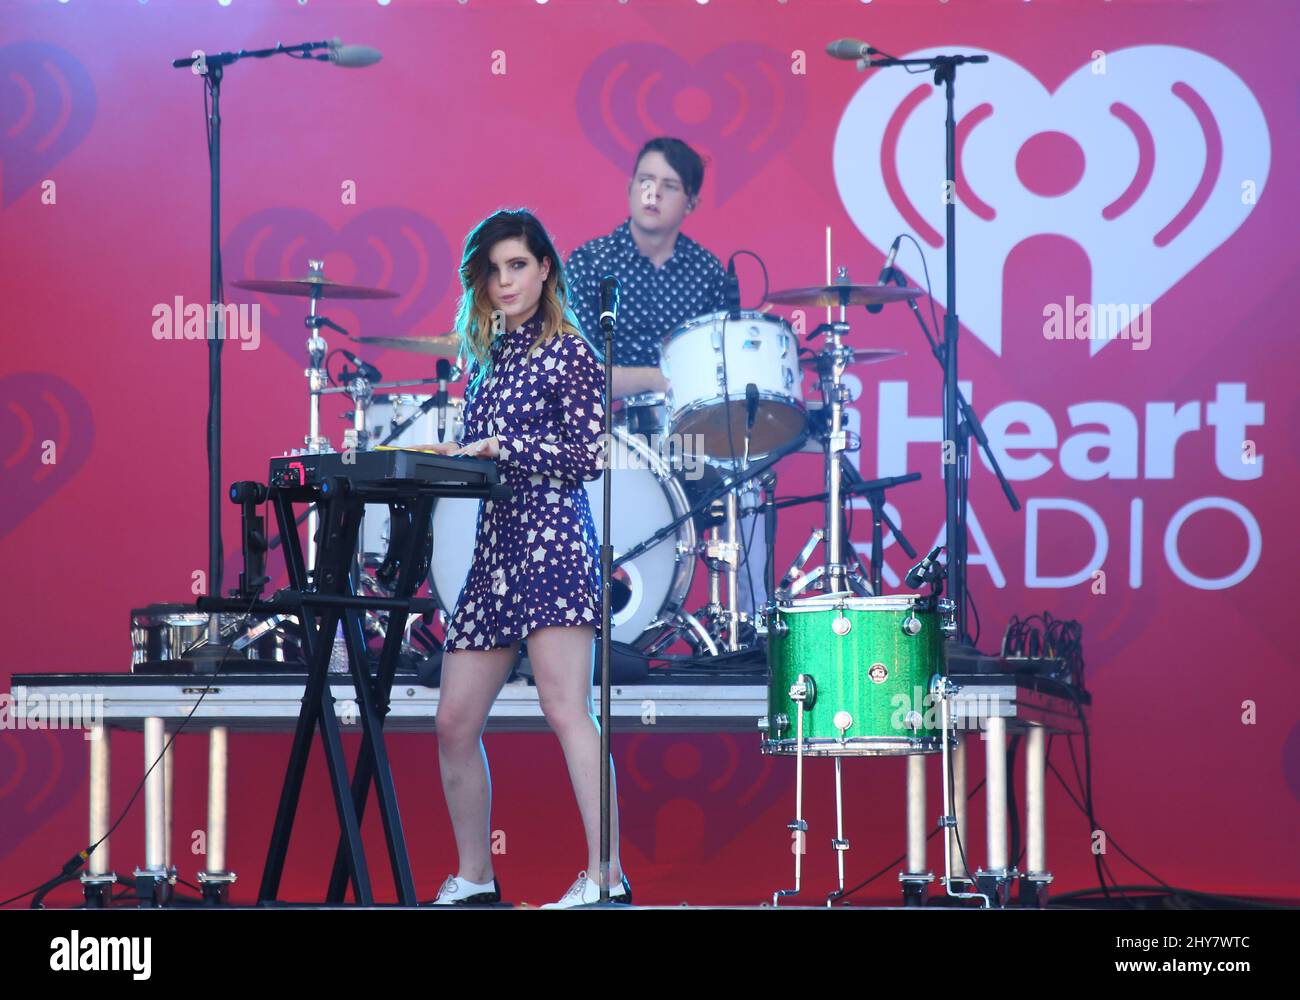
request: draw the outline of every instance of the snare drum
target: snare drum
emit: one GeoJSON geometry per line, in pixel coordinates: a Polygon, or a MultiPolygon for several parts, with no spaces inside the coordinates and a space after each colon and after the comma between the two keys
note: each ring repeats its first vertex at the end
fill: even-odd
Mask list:
{"type": "Polygon", "coordinates": [[[761,748],[765,754],[792,755],[797,753],[798,704],[790,690],[803,680],[803,753],[812,756],[866,756],[929,753],[941,750],[940,706],[931,693],[932,681],[944,673],[943,640],[951,625],[952,602],[940,599],[938,610],[931,610],[932,599],[910,594],[861,597],[838,591],[779,604],[769,635],[769,712],[758,725],[767,732],[761,748]]]}
{"type": "Polygon", "coordinates": [[[612,415],[614,426],[623,428],[629,433],[652,439],[661,439],[668,434],[668,422],[666,394],[656,392],[645,392],[616,399],[612,415]]]}
{"type": "Polygon", "coordinates": [[[747,415],[746,386],[752,382],[758,390],[758,404],[750,438],[750,458],[758,458],[797,440],[805,431],[806,420],[798,355],[798,340],[784,318],[746,310],[733,320],[726,311],[705,315],[686,322],[665,338],[660,367],[670,386],[667,402],[672,433],[683,435],[687,452],[726,461],[743,456],[747,415]]]}

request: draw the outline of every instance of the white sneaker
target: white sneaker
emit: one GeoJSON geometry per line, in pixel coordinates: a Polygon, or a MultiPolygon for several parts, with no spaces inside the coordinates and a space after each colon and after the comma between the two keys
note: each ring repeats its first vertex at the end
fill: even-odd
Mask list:
{"type": "Polygon", "coordinates": [[[460,905],[498,903],[501,899],[499,886],[495,878],[489,883],[480,884],[448,875],[432,905],[460,905]]]}
{"type": "MultiPolygon", "coordinates": [[[[597,882],[589,879],[586,871],[581,871],[577,879],[557,902],[543,905],[542,909],[571,908],[595,904],[600,901],[600,890],[597,882]]],[[[630,905],[632,900],[630,885],[625,874],[619,886],[610,886],[609,901],[630,905]]]]}

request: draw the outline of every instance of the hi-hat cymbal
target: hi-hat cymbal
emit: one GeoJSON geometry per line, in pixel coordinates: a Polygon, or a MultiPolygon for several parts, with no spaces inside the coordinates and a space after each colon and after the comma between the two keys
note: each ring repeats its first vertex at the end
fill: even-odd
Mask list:
{"type": "Polygon", "coordinates": [[[426,355],[453,357],[460,352],[460,340],[458,335],[453,332],[432,336],[389,337],[383,336],[359,336],[352,338],[356,343],[426,355]]]}
{"type": "MultiPolygon", "coordinates": [[[[903,350],[881,348],[875,349],[854,349],[842,348],[849,356],[845,362],[846,366],[879,363],[906,354],[903,350]]],[[[800,366],[805,369],[815,369],[826,356],[819,353],[800,359],[800,366]]]]}
{"type": "Polygon", "coordinates": [[[924,294],[921,289],[913,287],[900,288],[894,285],[862,285],[848,283],[787,289],[769,292],[766,301],[776,304],[818,307],[832,307],[840,305],[864,305],[885,304],[912,299],[924,294]]]}
{"type": "Polygon", "coordinates": [[[343,284],[331,281],[318,274],[296,279],[247,279],[232,283],[238,288],[274,294],[308,297],[315,295],[322,298],[347,299],[382,299],[399,297],[400,293],[396,291],[343,284]]]}

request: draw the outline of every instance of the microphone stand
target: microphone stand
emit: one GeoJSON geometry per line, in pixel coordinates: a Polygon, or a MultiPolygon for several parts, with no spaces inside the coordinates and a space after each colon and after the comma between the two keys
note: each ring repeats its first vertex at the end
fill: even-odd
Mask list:
{"type": "Polygon", "coordinates": [[[604,338],[603,475],[602,493],[603,497],[601,558],[600,659],[601,684],[600,701],[600,729],[601,777],[599,905],[610,905],[611,803],[611,692],[610,679],[612,614],[611,601],[613,552],[611,540],[612,478],[612,437],[613,363],[615,315],[616,310],[604,310],[603,303],[600,324],[604,338]]]}
{"type": "Polygon", "coordinates": [[[968,440],[959,423],[958,388],[958,337],[959,327],[956,296],[956,221],[955,208],[956,158],[954,92],[956,70],[959,65],[989,62],[986,55],[939,55],[926,58],[900,59],[891,57],[862,59],[859,64],[860,69],[917,66],[933,70],[935,86],[944,85],[946,108],[945,131],[945,236],[947,299],[945,309],[942,357],[944,368],[943,393],[943,447],[954,448],[953,461],[944,463],[948,593],[955,606],[958,642],[968,642],[966,623],[966,570],[964,537],[964,477],[968,472],[969,457],[968,440]]]}
{"type": "MultiPolygon", "coordinates": [[[[330,40],[290,46],[278,45],[270,49],[204,54],[198,53],[171,61],[174,68],[195,68],[196,75],[204,76],[204,85],[211,101],[206,124],[210,180],[210,254],[209,271],[210,303],[208,319],[208,416],[205,436],[209,470],[208,495],[209,547],[207,594],[220,597],[222,592],[223,546],[221,518],[221,359],[224,335],[223,282],[220,236],[220,88],[225,67],[245,57],[263,58],[282,53],[297,58],[315,58],[308,53],[332,47],[330,40]]],[[[214,615],[208,626],[208,646],[214,649],[220,640],[219,621],[214,615]]]]}

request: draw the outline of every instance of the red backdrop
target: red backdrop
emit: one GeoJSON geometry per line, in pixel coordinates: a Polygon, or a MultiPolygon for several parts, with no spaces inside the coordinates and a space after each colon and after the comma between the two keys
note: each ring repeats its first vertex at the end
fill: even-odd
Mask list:
{"type": "MultiPolygon", "coordinates": [[[[4,2],[0,28],[0,240],[5,347],[0,363],[0,579],[7,645],[0,686],[15,672],[126,670],[128,608],[189,597],[192,574],[206,566],[205,346],[154,337],[154,306],[207,299],[207,178],[199,78],[168,65],[175,56],[337,36],[383,50],[382,64],[360,72],[274,60],[236,65],[223,87],[225,277],[295,275],[315,255],[335,280],[388,284],[404,293],[390,304],[330,310],[343,325],[376,334],[439,333],[454,314],[454,251],[475,221],[498,207],[527,204],[547,223],[563,253],[622,221],[632,151],[649,134],[678,134],[708,153],[712,166],[687,232],[722,256],[744,246],[764,256],[775,288],[822,281],[828,225],[836,264],[872,281],[887,243],[903,228],[918,234],[936,282],[942,277],[942,99],[923,75],[862,74],[821,54],[828,40],[856,35],[901,56],[935,47],[991,54],[958,77],[962,374],[1029,510],[1012,515],[984,462],[974,462],[970,578],[986,648],[994,647],[1010,614],[1044,610],[1085,623],[1098,819],[1112,839],[1108,859],[1121,881],[1147,881],[1115,853],[1116,841],[1170,884],[1273,895],[1299,892],[1300,732],[1285,575],[1299,470],[1283,429],[1295,422],[1296,199],[1296,7],[1288,0],[1240,2],[847,2],[410,2],[4,2]],[[1052,338],[1046,314],[1077,302],[1150,306],[1145,325],[1110,343],[1052,338]]],[[[627,867],[644,902],[757,902],[788,879],[793,763],[759,758],[756,735],[670,736],[649,731],[616,739],[627,867]]],[[[938,369],[905,310],[854,316],[854,343],[907,349],[906,358],[855,372],[863,472],[925,475],[893,495],[897,512],[918,548],[941,533],[938,369]]],[[[85,837],[86,746],[78,733],[0,733],[0,899],[50,874],[85,837]]],[[[548,735],[488,737],[505,852],[498,869],[511,898],[541,900],[560,891],[583,861],[579,824],[557,743],[548,735]]],[[[264,476],[267,456],[301,444],[305,411],[300,304],[263,298],[261,344],[225,352],[225,480],[264,476]]],[[[234,897],[253,898],[288,738],[239,736],[233,749],[230,865],[243,875],[234,897]]],[[[399,792],[422,893],[455,865],[431,736],[392,739],[399,792]]],[[[848,763],[850,872],[873,872],[902,851],[902,762],[848,763]]],[[[332,847],[333,810],[316,760],[284,886],[287,899],[319,896],[332,847]]],[[[1090,827],[1054,782],[1049,793],[1049,863],[1064,891],[1093,881],[1090,827]]],[[[203,866],[189,835],[204,825],[205,740],[178,744],[175,855],[186,879],[203,866]]],[[[830,770],[810,775],[810,886],[832,881],[830,770]]],[[[140,738],[119,736],[113,760],[116,809],[139,777],[140,738]]],[[[114,867],[125,872],[142,861],[139,804],[114,836],[114,867]]],[[[783,519],[777,561],[788,564],[811,525],[812,512],[783,519]]],[[[389,378],[425,376],[431,367],[393,351],[374,358],[389,378]]],[[[816,458],[789,459],[782,489],[817,481],[816,458]]],[[[235,510],[227,506],[227,584],[239,570],[235,510]]],[[[925,280],[914,248],[899,257],[913,281],[925,280]]],[[[760,277],[741,258],[747,303],[760,277]]],[[[325,427],[337,444],[344,426],[332,406],[325,427]]],[[[868,542],[869,518],[859,515],[853,539],[868,542]]],[[[886,559],[895,578],[907,565],[893,548],[886,559]]],[[[1072,773],[1059,739],[1052,759],[1072,773]]]]}

